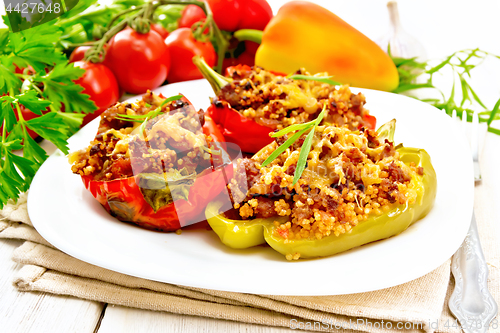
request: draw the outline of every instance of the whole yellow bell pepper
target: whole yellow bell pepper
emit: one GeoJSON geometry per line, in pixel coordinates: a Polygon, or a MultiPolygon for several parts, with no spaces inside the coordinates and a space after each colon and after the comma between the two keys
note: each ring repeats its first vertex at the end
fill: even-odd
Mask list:
{"type": "Polygon", "coordinates": [[[280,224],[286,222],[290,217],[258,218],[246,221],[229,219],[223,213],[223,201],[215,201],[208,204],[205,214],[208,222],[224,244],[232,248],[242,249],[266,243],[278,252],[284,255],[292,255],[299,253],[301,258],[309,258],[329,256],[341,252],[375,241],[387,238],[401,233],[413,223],[427,214],[433,205],[437,189],[437,178],[428,154],[424,149],[400,147],[398,151],[401,159],[405,164],[415,163],[417,167],[422,167],[424,171],[423,175],[416,175],[412,176],[411,182],[417,191],[417,197],[414,203],[398,204],[397,202],[391,205],[389,210],[381,215],[375,215],[360,223],[348,232],[338,236],[332,235],[319,239],[312,239],[286,240],[274,232],[276,228],[274,221],[278,221],[280,224]]]}
{"type": "Polygon", "coordinates": [[[392,91],[398,86],[399,80],[397,69],[390,57],[375,43],[334,14],[321,6],[306,1],[292,1],[282,6],[276,16],[272,18],[263,33],[261,45],[256,53],[255,64],[269,70],[285,73],[291,73],[300,68],[305,68],[312,73],[327,72],[332,75],[334,80],[351,86],[388,91],[392,91]]]}

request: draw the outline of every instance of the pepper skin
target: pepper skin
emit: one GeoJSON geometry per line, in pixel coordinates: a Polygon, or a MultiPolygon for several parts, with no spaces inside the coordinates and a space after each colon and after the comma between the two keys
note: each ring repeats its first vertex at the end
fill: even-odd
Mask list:
{"type": "Polygon", "coordinates": [[[256,54],[255,64],[268,70],[274,70],[290,74],[299,68],[306,68],[310,73],[328,72],[336,81],[353,86],[388,91],[392,91],[398,86],[399,80],[397,69],[390,57],[371,40],[334,14],[319,5],[303,1],[294,1],[284,4],[265,28],[262,39],[262,43],[256,54]]]}
{"type": "Polygon", "coordinates": [[[238,145],[242,152],[255,153],[265,146],[275,140],[269,136],[269,133],[273,131],[271,128],[261,125],[250,119],[245,117],[235,110],[227,102],[219,101],[207,108],[207,113],[214,121],[226,140],[226,141],[234,143],[238,145]]]}
{"type": "MultiPolygon", "coordinates": [[[[133,223],[147,229],[162,231],[173,231],[205,220],[203,213],[208,203],[220,193],[227,186],[227,179],[231,179],[233,172],[233,166],[229,157],[225,151],[226,145],[224,138],[213,121],[210,117],[206,117],[202,129],[204,134],[213,138],[210,147],[221,151],[220,159],[214,157],[211,161],[212,167],[204,170],[198,175],[189,190],[188,200],[180,199],[164,206],[155,212],[145,199],[136,181],[136,177],[131,177],[106,181],[95,181],[92,176],[82,176],[84,185],[106,210],[113,216],[122,221],[133,223]]],[[[182,100],[191,104],[184,96],[182,100]]]]}
{"type": "MultiPolygon", "coordinates": [[[[207,111],[208,116],[214,121],[227,142],[235,143],[239,146],[242,152],[251,153],[256,153],[270,143],[274,141],[268,134],[274,131],[272,128],[259,124],[253,120],[245,117],[239,112],[231,107],[227,101],[213,100],[207,111]]],[[[236,72],[243,76],[247,72],[252,72],[252,67],[240,64],[235,66],[228,67],[225,71],[226,77],[215,72],[201,57],[195,56],[193,62],[211,85],[215,94],[218,94],[223,87],[232,82],[231,76],[236,72]]],[[[375,129],[376,119],[373,115],[364,115],[365,119],[368,121],[370,129],[375,129]]],[[[284,77],[287,75],[280,72],[274,71],[269,71],[275,75],[284,77]]]]}
{"type": "Polygon", "coordinates": [[[223,169],[212,170],[208,169],[198,176],[190,189],[188,200],[180,199],[159,209],[156,213],[145,200],[137,183],[135,177],[105,181],[95,181],[89,176],[82,176],[84,185],[109,213],[122,221],[134,223],[144,228],[161,231],[174,231],[178,229],[204,220],[203,212],[208,202],[224,189],[226,184],[225,179],[230,177],[232,173],[232,164],[223,169]],[[207,187],[211,191],[206,191],[207,187]]]}
{"type": "Polygon", "coordinates": [[[393,204],[388,212],[381,215],[373,216],[355,226],[350,232],[337,236],[333,235],[317,240],[302,239],[298,240],[289,240],[286,244],[284,239],[275,233],[274,221],[286,222],[288,217],[259,218],[245,221],[227,219],[221,212],[222,201],[214,201],[208,205],[205,213],[209,224],[225,245],[234,248],[246,248],[267,242],[274,250],[284,255],[299,253],[301,258],[311,258],[328,256],[345,251],[375,241],[387,238],[401,233],[413,223],[427,214],[432,207],[436,195],[437,185],[436,175],[427,152],[422,149],[402,147],[398,150],[401,160],[405,163],[413,162],[424,169],[424,176],[414,175],[411,181],[417,190],[417,198],[414,204],[393,204]]]}

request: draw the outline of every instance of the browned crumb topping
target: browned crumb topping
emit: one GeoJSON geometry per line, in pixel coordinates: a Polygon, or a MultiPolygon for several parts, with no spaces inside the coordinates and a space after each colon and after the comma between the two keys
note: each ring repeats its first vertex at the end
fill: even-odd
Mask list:
{"type": "Polygon", "coordinates": [[[210,166],[210,156],[206,150],[207,144],[211,141],[210,137],[204,135],[202,131],[204,116],[202,109],[197,112],[192,106],[181,100],[173,101],[162,106],[160,115],[147,122],[144,133],[139,133],[141,122],[126,121],[117,119],[117,115],[145,115],[159,107],[165,98],[149,92],[138,103],[118,103],[101,114],[101,119],[97,135],[86,149],[73,153],[70,157],[73,172],[80,175],[91,176],[96,180],[110,180],[130,177],[139,173],[161,173],[185,168],[190,173],[203,169],[210,166]]]}
{"type": "MultiPolygon", "coordinates": [[[[353,94],[347,85],[342,86],[338,89],[329,84],[306,80],[294,80],[266,71],[256,66],[252,71],[244,70],[232,72],[233,83],[224,86],[214,101],[216,106],[223,106],[224,103],[228,103],[246,117],[252,119],[262,125],[275,129],[280,129],[296,123],[303,123],[316,118],[326,101],[329,111],[329,116],[325,118],[324,123],[329,124],[346,125],[352,130],[358,129],[369,124],[363,119],[369,112],[364,108],[365,98],[361,93],[353,94]]],[[[303,69],[296,73],[310,75],[303,69]]]]}

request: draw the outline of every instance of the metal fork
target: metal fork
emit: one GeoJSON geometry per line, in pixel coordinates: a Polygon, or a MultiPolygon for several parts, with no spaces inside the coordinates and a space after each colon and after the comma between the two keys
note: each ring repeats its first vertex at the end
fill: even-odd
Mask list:
{"type": "MultiPolygon", "coordinates": [[[[449,300],[449,307],[454,316],[459,320],[460,326],[465,333],[480,332],[487,332],[491,321],[496,315],[498,311],[497,305],[490,293],[487,286],[488,269],[484,255],[481,247],[474,212],[473,214],[470,228],[464,242],[459,249],[453,256],[451,269],[455,280],[455,288],[449,300]]],[[[476,184],[481,181],[480,169],[478,159],[478,115],[474,112],[473,117],[471,137],[471,145],[474,168],[474,176],[476,184]]],[[[462,130],[465,131],[466,115],[462,116],[462,130]]],[[[456,111],[453,111],[452,118],[457,119],[456,111]]]]}

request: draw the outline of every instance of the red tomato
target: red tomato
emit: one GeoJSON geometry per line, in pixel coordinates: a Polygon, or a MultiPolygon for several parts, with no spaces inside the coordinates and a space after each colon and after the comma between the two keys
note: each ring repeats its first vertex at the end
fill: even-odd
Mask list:
{"type": "Polygon", "coordinates": [[[214,20],[220,30],[231,31],[235,31],[238,29],[242,14],[246,15],[246,1],[236,0],[207,0],[208,3],[212,11],[214,20]]]}
{"type": "Polygon", "coordinates": [[[35,74],[35,72],[33,68],[29,65],[25,68],[23,67],[21,68],[14,64],[15,68],[14,72],[18,74],[22,74],[31,75],[35,74]]]}
{"type": "Polygon", "coordinates": [[[86,115],[81,126],[83,126],[98,116],[109,107],[117,102],[120,96],[118,84],[111,70],[102,64],[98,63],[91,63],[80,61],[75,62],[75,66],[85,69],[85,74],[79,79],[74,82],[84,87],[83,93],[89,95],[91,100],[95,103],[98,108],[94,113],[86,115]]]}
{"type": "Polygon", "coordinates": [[[107,51],[105,64],[109,66],[112,71],[115,75],[119,85],[122,88],[127,92],[139,94],[158,87],[166,80],[170,65],[170,59],[169,50],[158,33],[154,31],[150,31],[145,34],[141,34],[135,31],[130,28],[126,28],[115,35],[110,42],[107,51]]]}
{"type": "MultiPolygon", "coordinates": [[[[252,29],[263,30],[273,15],[271,7],[266,0],[207,0],[212,11],[214,20],[219,29],[232,32],[241,29],[252,29]]],[[[186,27],[190,28],[193,24],[206,18],[205,14],[201,8],[195,5],[189,5],[182,11],[182,15],[178,22],[179,27],[186,27]]]]}
{"type": "MultiPolygon", "coordinates": [[[[83,60],[85,56],[85,53],[92,47],[90,46],[80,46],[76,48],[75,48],[71,54],[69,58],[69,61],[70,63],[83,60]]],[[[108,49],[107,48],[107,45],[104,45],[104,50],[108,49]]],[[[104,59],[103,64],[105,61],[104,59]]]]}
{"type": "Polygon", "coordinates": [[[168,37],[169,33],[161,24],[157,23],[154,23],[150,24],[150,29],[156,32],[164,39],[167,37],[168,37]]]}
{"type": "Polygon", "coordinates": [[[85,53],[86,51],[90,49],[90,46],[80,46],[76,48],[75,48],[71,54],[69,58],[69,63],[79,61],[84,59],[85,53]]]}
{"type": "Polygon", "coordinates": [[[191,32],[190,28],[181,28],[172,32],[167,38],[165,42],[170,52],[172,62],[172,66],[169,72],[167,79],[169,83],[203,78],[197,67],[193,64],[192,59],[195,55],[199,55],[203,57],[209,66],[213,67],[216,62],[216,53],[211,43],[207,42],[204,43],[196,40],[191,32]]]}
{"type": "MultiPolygon", "coordinates": [[[[219,29],[227,31],[235,31],[238,27],[240,20],[240,0],[207,0],[208,3],[212,11],[214,20],[219,29]]],[[[187,5],[184,9],[178,23],[179,28],[184,27],[190,28],[193,24],[206,18],[204,11],[199,6],[193,5],[187,5]]]]}
{"type": "Polygon", "coordinates": [[[206,17],[203,11],[199,6],[195,5],[188,5],[183,9],[181,13],[181,17],[178,22],[178,27],[181,28],[191,28],[192,25],[197,22],[205,19],[206,17]]]}
{"type": "Polygon", "coordinates": [[[238,27],[234,30],[245,29],[250,29],[263,30],[273,16],[272,10],[269,4],[264,0],[245,0],[243,9],[240,17],[238,27]]]}

